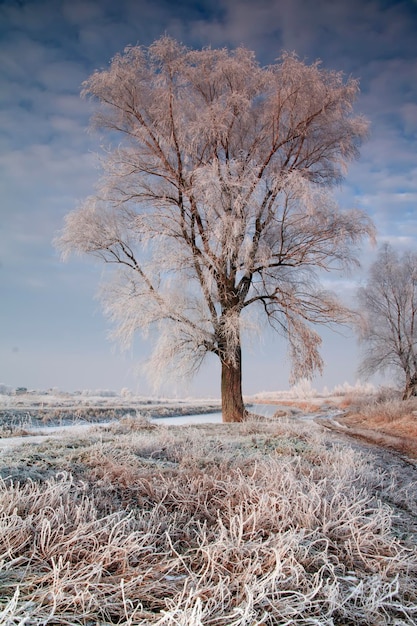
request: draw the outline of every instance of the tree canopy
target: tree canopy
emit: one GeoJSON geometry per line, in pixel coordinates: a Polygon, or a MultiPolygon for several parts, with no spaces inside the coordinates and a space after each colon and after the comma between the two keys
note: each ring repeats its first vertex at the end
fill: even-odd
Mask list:
{"type": "Polygon", "coordinates": [[[241,332],[250,322],[248,311],[258,312],[256,326],[262,318],[288,339],[294,380],[321,370],[320,339],[313,324],[346,321],[350,312],[319,284],[321,270],[345,269],[357,263],[356,246],[374,231],[368,216],[358,210],[340,211],[331,190],[340,182],[368,129],[363,117],[353,115],[352,107],[358,92],[358,81],[343,78],[341,73],[324,70],[318,62],[308,66],[292,54],[285,54],[274,64],[261,68],[252,52],[244,48],[191,50],[165,36],[148,47],[130,47],[113,59],[108,69],[95,72],[84,84],[82,93],[98,103],[93,125],[108,133],[113,145],[103,154],[103,174],[95,194],[67,216],[58,244],[65,255],[71,252],[93,254],[108,263],[117,264],[120,270],[103,292],[104,308],[116,325],[115,336],[127,346],[136,332],[157,328],[157,339],[149,371],[158,377],[169,368],[180,374],[194,372],[209,351],[219,357],[222,367],[223,418],[228,421],[242,420],[244,412],[241,385],[241,332]]]}

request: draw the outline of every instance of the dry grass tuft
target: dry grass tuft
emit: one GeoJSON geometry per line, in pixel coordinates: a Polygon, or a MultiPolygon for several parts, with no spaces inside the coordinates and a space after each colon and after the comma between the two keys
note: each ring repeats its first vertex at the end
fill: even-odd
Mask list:
{"type": "Polygon", "coordinates": [[[414,456],[417,452],[417,398],[411,398],[406,401],[393,397],[378,399],[358,401],[352,403],[346,416],[339,420],[349,427],[356,429],[365,429],[376,436],[393,438],[392,441],[387,439],[387,445],[414,456]],[[398,438],[397,443],[394,438],[398,438]]]}
{"type": "MultiPolygon", "coordinates": [[[[134,430],[128,433],[104,433],[78,446],[62,446],[54,467],[72,465],[73,471],[57,473],[41,482],[6,480],[0,484],[0,624],[67,624],[76,625],[106,624],[174,626],[349,625],[417,624],[417,554],[412,545],[396,538],[394,512],[377,499],[374,492],[383,485],[382,475],[372,471],[367,459],[348,448],[331,447],[302,427],[281,423],[246,423],[239,425],[134,430]]],[[[30,460],[30,450],[25,448],[25,458],[30,460]]]]}
{"type": "Polygon", "coordinates": [[[398,399],[389,399],[379,402],[373,402],[361,405],[360,414],[370,423],[378,424],[379,423],[391,423],[402,419],[405,417],[409,417],[413,416],[413,411],[417,410],[417,403],[416,399],[412,399],[405,401],[398,399]]]}

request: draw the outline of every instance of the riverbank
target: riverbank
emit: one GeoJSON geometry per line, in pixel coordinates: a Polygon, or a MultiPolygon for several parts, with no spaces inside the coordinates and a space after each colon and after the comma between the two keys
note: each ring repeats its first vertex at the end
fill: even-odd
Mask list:
{"type": "MultiPolygon", "coordinates": [[[[16,438],[16,446],[20,437],[34,437],[41,433],[53,436],[52,429],[72,427],[74,432],[90,425],[99,424],[106,425],[110,423],[132,418],[151,420],[167,418],[164,423],[182,423],[175,418],[184,415],[183,424],[195,421],[192,416],[220,414],[221,401],[210,399],[186,399],[148,398],[132,396],[100,396],[76,394],[42,394],[28,393],[13,396],[0,396],[0,447],[6,447],[5,438],[16,438]]],[[[374,394],[362,395],[355,393],[321,396],[291,397],[289,392],[266,394],[244,398],[250,413],[277,419],[289,417],[309,417],[317,419],[323,427],[343,435],[391,449],[417,460],[417,399],[411,399],[404,403],[393,397],[381,400],[374,394]]],[[[221,421],[217,415],[213,421],[221,421]]],[[[207,421],[213,420],[207,416],[207,421]]]]}
{"type": "Polygon", "coordinates": [[[153,399],[138,397],[86,397],[69,394],[50,395],[23,394],[18,396],[0,396],[0,438],[28,434],[33,430],[49,427],[59,427],[88,424],[107,423],[131,416],[137,416],[147,419],[183,415],[212,413],[221,409],[221,402],[210,399],[187,399],[183,400],[161,399],[153,399]]]}

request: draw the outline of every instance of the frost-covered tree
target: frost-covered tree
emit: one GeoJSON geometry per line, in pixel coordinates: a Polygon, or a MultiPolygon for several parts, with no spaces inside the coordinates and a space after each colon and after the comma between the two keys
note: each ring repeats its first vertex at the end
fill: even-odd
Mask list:
{"type": "Polygon", "coordinates": [[[255,325],[263,318],[288,339],[294,379],[308,377],[323,366],[318,350],[321,341],[311,324],[345,321],[349,312],[334,297],[319,286],[318,271],[346,267],[356,262],[354,246],[373,231],[369,219],[359,211],[340,212],[330,192],[356,154],[367,127],[363,119],[352,115],[352,105],[359,89],[356,80],[344,81],[340,73],[326,71],[317,63],[308,66],[289,53],[269,67],[260,67],[253,53],[243,48],[190,50],[168,37],[162,37],[148,48],[130,47],[113,59],[108,69],[95,72],[84,84],[83,94],[98,102],[94,125],[107,132],[114,145],[105,152],[102,178],[96,194],[68,216],[58,245],[65,255],[71,252],[87,253],[119,266],[120,271],[103,292],[105,310],[116,324],[115,336],[128,345],[137,331],[155,330],[156,343],[149,371],[159,377],[170,368],[180,374],[194,373],[208,352],[217,355],[221,363],[221,389],[224,421],[240,421],[244,415],[241,384],[241,338],[244,327],[250,325],[248,310],[260,312],[255,325]]]}
{"type": "Polygon", "coordinates": [[[358,298],[363,320],[359,335],[363,348],[363,356],[360,369],[362,374],[369,375],[388,370],[398,373],[402,379],[404,389],[403,398],[407,399],[412,395],[417,395],[417,254],[407,251],[401,257],[389,244],[384,244],[380,249],[376,260],[370,268],[367,284],[358,290],[358,298]]]}

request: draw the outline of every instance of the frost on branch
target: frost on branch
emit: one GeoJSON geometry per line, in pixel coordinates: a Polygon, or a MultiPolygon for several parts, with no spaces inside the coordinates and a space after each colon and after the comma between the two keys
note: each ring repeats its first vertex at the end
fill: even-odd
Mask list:
{"type": "MultiPolygon", "coordinates": [[[[84,252],[118,265],[122,271],[104,292],[106,310],[117,327],[114,335],[127,345],[138,330],[156,337],[155,368],[159,370],[169,362],[176,371],[194,371],[208,351],[217,355],[229,376],[227,386],[234,386],[234,398],[240,397],[242,320],[250,322],[250,310],[263,317],[289,340],[294,378],[308,376],[323,366],[318,353],[319,339],[311,324],[349,321],[349,312],[330,294],[323,292],[318,279],[320,271],[345,270],[357,263],[356,249],[363,239],[374,235],[369,217],[357,210],[341,212],[330,191],[340,181],[367,131],[365,121],[351,112],[358,89],[357,82],[321,68],[319,63],[307,65],[288,53],[272,66],[260,68],[252,52],[245,50],[190,50],[165,36],[148,48],[130,47],[112,60],[109,69],[96,72],[84,83],[83,95],[91,96],[98,104],[94,125],[119,135],[121,143],[106,152],[97,194],[68,217],[58,244],[64,253],[84,252]]],[[[244,403],[238,402],[234,420],[244,403]]]]}
{"type": "Polygon", "coordinates": [[[366,286],[358,290],[359,309],[362,315],[358,328],[358,332],[363,350],[360,374],[369,376],[377,372],[389,371],[400,376],[404,391],[404,400],[417,393],[417,254],[407,251],[401,256],[386,243],[380,250],[376,260],[371,266],[366,286]]]}

